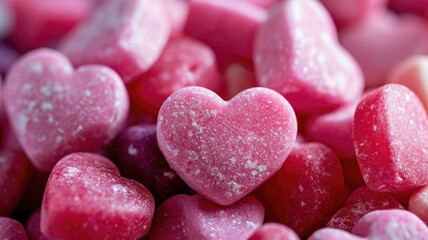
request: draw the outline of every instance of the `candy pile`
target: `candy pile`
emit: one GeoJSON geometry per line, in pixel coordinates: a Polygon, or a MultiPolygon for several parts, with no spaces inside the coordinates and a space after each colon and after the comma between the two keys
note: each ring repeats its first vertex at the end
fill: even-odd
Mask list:
{"type": "Polygon", "coordinates": [[[0,239],[29,240],[65,239],[160,240],[178,239],[287,240],[428,239],[428,3],[422,0],[63,0],[0,0],[0,72],[1,80],[0,122],[0,239]]]}

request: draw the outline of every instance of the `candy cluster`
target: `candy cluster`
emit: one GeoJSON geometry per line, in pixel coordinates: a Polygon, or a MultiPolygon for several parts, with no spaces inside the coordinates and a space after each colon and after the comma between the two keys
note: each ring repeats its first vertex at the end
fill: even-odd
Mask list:
{"type": "Polygon", "coordinates": [[[29,0],[0,0],[1,147],[0,152],[0,239],[29,240],[69,239],[156,240],[168,239],[287,240],[428,239],[428,56],[428,2],[423,0],[29,0]]]}

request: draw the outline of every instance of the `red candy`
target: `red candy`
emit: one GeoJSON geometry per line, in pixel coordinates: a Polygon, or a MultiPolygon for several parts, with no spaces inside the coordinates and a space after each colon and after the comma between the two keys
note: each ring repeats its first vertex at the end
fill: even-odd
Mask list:
{"type": "Polygon", "coordinates": [[[13,219],[5,217],[0,217],[0,235],[1,239],[10,240],[26,240],[28,239],[24,228],[20,223],[13,219]]]}
{"type": "Polygon", "coordinates": [[[354,137],[357,159],[365,181],[368,187],[373,190],[381,192],[398,192],[407,190],[428,184],[428,175],[425,173],[428,168],[428,148],[425,146],[428,141],[428,120],[424,107],[414,93],[404,86],[395,84],[388,84],[381,87],[368,93],[360,102],[355,113],[354,126],[354,137]]]}
{"type": "Polygon", "coordinates": [[[313,230],[317,229],[320,222],[326,221],[341,203],[344,192],[344,183],[342,170],[337,156],[329,149],[323,145],[318,143],[310,143],[306,144],[298,144],[294,147],[281,169],[257,190],[257,195],[264,205],[266,210],[267,220],[282,223],[292,228],[298,234],[302,237],[307,237],[313,230]]]}
{"type": "Polygon", "coordinates": [[[207,200],[199,195],[192,196],[180,195],[175,195],[160,205],[156,211],[152,230],[147,239],[154,240],[162,240],[175,239],[179,240],[194,239],[202,239],[211,240],[223,239],[246,240],[258,228],[263,224],[264,212],[263,207],[257,199],[252,196],[248,196],[237,202],[229,206],[219,206],[207,200]]]}
{"type": "Polygon", "coordinates": [[[295,115],[287,100],[272,90],[264,88],[252,88],[240,93],[227,103],[214,93],[206,89],[198,87],[187,87],[176,92],[165,101],[159,112],[157,130],[159,147],[170,165],[185,182],[192,188],[208,199],[220,205],[229,205],[244,197],[275,173],[281,166],[290,152],[297,135],[297,125],[295,115]]]}
{"type": "Polygon", "coordinates": [[[332,110],[357,99],[361,94],[363,83],[362,75],[356,63],[346,51],[339,45],[333,23],[325,9],[317,1],[299,0],[290,0],[278,5],[271,11],[268,19],[261,27],[256,37],[254,58],[257,78],[258,83],[262,86],[272,88],[286,97],[297,112],[306,113],[314,113],[332,110]],[[313,16],[310,18],[301,17],[303,14],[313,16]]]}
{"type": "Polygon", "coordinates": [[[61,159],[52,171],[45,190],[41,213],[41,229],[43,233],[52,238],[69,239],[78,239],[82,237],[86,239],[138,239],[147,234],[150,228],[154,210],[154,199],[148,190],[143,186],[135,181],[123,178],[114,164],[107,159],[96,154],[84,153],[73,153],[61,159]]]}
{"type": "Polygon", "coordinates": [[[66,154],[78,151],[94,151],[111,140],[122,128],[125,122],[128,111],[128,98],[126,90],[121,80],[117,74],[108,68],[101,66],[84,66],[74,70],[69,61],[61,54],[53,50],[41,49],[28,54],[15,63],[8,74],[4,88],[4,97],[6,110],[15,133],[25,152],[36,167],[46,171],[51,170],[57,161],[66,154]]]}

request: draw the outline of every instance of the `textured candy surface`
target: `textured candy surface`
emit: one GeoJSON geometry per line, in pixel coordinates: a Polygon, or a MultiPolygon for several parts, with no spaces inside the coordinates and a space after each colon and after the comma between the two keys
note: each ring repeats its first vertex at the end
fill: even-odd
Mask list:
{"type": "Polygon", "coordinates": [[[339,229],[351,232],[355,225],[361,217],[368,213],[376,210],[393,209],[404,209],[397,200],[396,200],[390,195],[386,193],[380,193],[373,191],[366,187],[362,187],[355,190],[349,197],[346,204],[342,208],[338,210],[328,223],[326,227],[339,229]]]}
{"type": "Polygon", "coordinates": [[[159,147],[170,165],[189,186],[202,195],[217,204],[224,205],[232,204],[246,195],[275,173],[281,166],[290,152],[296,138],[297,130],[296,118],[293,110],[285,98],[270,89],[262,88],[252,88],[240,93],[227,103],[210,90],[199,87],[187,87],[176,92],[164,102],[159,113],[157,129],[159,147]]]}
{"type": "Polygon", "coordinates": [[[52,169],[55,164],[60,158],[69,153],[79,151],[93,151],[111,140],[121,129],[125,122],[129,106],[127,93],[122,81],[116,73],[107,67],[99,66],[83,66],[74,70],[69,61],[61,54],[53,50],[41,49],[29,53],[19,60],[9,71],[4,88],[4,100],[9,119],[16,135],[26,154],[37,168],[47,171],[52,169]]]}
{"type": "Polygon", "coordinates": [[[219,206],[207,200],[200,195],[188,196],[179,194],[174,196],[167,200],[158,207],[155,214],[153,226],[148,238],[152,240],[166,240],[170,239],[183,240],[197,240],[201,239],[210,240],[224,239],[247,240],[254,232],[258,228],[262,226],[264,215],[264,209],[260,202],[254,197],[250,195],[235,203],[229,206],[219,206]]]}
{"type": "Polygon", "coordinates": [[[130,127],[124,130],[116,140],[114,146],[115,150],[114,154],[117,165],[123,176],[129,178],[136,180],[141,183],[150,190],[157,202],[160,202],[173,194],[184,190],[186,187],[184,183],[176,173],[169,166],[158,146],[156,134],[156,125],[152,124],[144,124],[130,127]]]}
{"type": "Polygon", "coordinates": [[[61,42],[60,50],[68,56],[73,64],[78,66],[88,64],[100,64],[108,66],[118,72],[125,82],[127,82],[137,75],[149,69],[156,61],[167,42],[170,32],[170,18],[163,16],[167,13],[164,7],[164,1],[140,0],[128,0],[126,1],[109,1],[108,4],[101,4],[89,18],[67,35],[65,39],[61,42]]]}
{"type": "Polygon", "coordinates": [[[257,196],[265,206],[266,214],[266,220],[281,223],[291,228],[302,237],[308,237],[315,229],[319,228],[318,224],[328,220],[342,202],[344,191],[344,184],[343,175],[339,159],[330,149],[323,145],[318,143],[309,143],[307,144],[296,144],[280,170],[256,191],[257,196]]]}
{"type": "Polygon", "coordinates": [[[415,54],[428,54],[428,26],[426,22],[416,16],[397,16],[390,12],[384,11],[378,11],[363,21],[346,29],[340,33],[340,41],[345,48],[349,51],[361,67],[364,74],[365,84],[367,88],[379,86],[384,83],[388,73],[395,65],[411,56],[415,54]]]}
{"type": "Polygon", "coordinates": [[[293,230],[284,225],[276,223],[266,223],[253,234],[248,240],[300,240],[300,239],[293,230]]]}
{"type": "Polygon", "coordinates": [[[4,150],[4,149],[0,151],[0,216],[7,216],[11,214],[15,209],[21,196],[24,191],[28,181],[30,173],[30,163],[23,153],[9,150],[4,150]]]}
{"type": "Polygon", "coordinates": [[[0,235],[1,239],[10,240],[28,240],[27,235],[25,230],[23,226],[17,221],[13,219],[5,217],[0,217],[0,235]]]}
{"type": "Polygon", "coordinates": [[[150,228],[154,210],[154,199],[148,190],[142,185],[133,180],[121,177],[117,168],[111,161],[99,155],[87,153],[73,153],[61,159],[52,171],[45,191],[41,213],[41,231],[49,237],[63,239],[78,239],[84,236],[87,239],[138,239],[147,234],[150,228]]]}
{"type": "Polygon", "coordinates": [[[157,114],[163,102],[172,94],[176,91],[184,87],[193,86],[199,86],[208,88],[216,92],[220,92],[222,85],[222,81],[217,68],[216,57],[210,48],[201,42],[188,38],[181,38],[170,41],[157,61],[148,71],[135,78],[128,86],[130,94],[138,105],[151,112],[157,114]]]}
{"type": "Polygon", "coordinates": [[[339,45],[333,23],[327,12],[318,1],[298,0],[289,0],[277,5],[270,13],[268,20],[262,25],[256,37],[254,57],[257,79],[260,86],[271,88],[285,96],[290,102],[296,112],[309,113],[332,110],[354,100],[360,96],[363,88],[363,80],[361,71],[356,63],[348,53],[339,45]],[[311,15],[311,18],[304,18],[303,15],[311,15]]]}
{"type": "Polygon", "coordinates": [[[428,167],[428,149],[426,143],[428,140],[428,133],[427,135],[428,124],[427,114],[423,106],[414,93],[404,86],[396,84],[388,84],[370,92],[362,98],[355,113],[354,126],[354,137],[357,159],[364,179],[368,187],[374,191],[385,192],[398,192],[407,190],[428,184],[428,176],[425,171],[428,167]]]}
{"type": "Polygon", "coordinates": [[[265,20],[266,16],[265,10],[252,4],[242,0],[235,1],[225,0],[191,0],[189,3],[189,15],[184,30],[186,34],[200,40],[208,45],[220,56],[229,60],[235,60],[246,62],[250,62],[253,55],[253,42],[255,34],[261,23],[265,20]]]}

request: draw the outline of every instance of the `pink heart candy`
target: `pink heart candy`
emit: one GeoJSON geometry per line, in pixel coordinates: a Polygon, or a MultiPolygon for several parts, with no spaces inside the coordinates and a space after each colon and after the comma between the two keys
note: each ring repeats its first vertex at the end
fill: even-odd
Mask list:
{"type": "Polygon", "coordinates": [[[133,180],[121,177],[117,168],[111,161],[99,155],[87,153],[73,153],[61,159],[52,171],[47,184],[41,210],[41,229],[43,233],[52,238],[59,239],[97,239],[139,239],[148,233],[154,212],[154,199],[148,190],[142,185],[133,180]]]}
{"type": "Polygon", "coordinates": [[[66,36],[60,46],[60,50],[68,56],[73,64],[78,66],[86,64],[100,64],[108,66],[117,71],[124,81],[128,81],[137,75],[147,70],[154,64],[168,40],[171,28],[170,24],[170,20],[165,9],[163,0],[139,0],[113,1],[109,0],[108,2],[99,6],[88,19],[66,36]]]}
{"type": "Polygon", "coordinates": [[[329,229],[329,228],[322,229],[314,233],[308,240],[323,240],[327,239],[334,240],[374,240],[383,239],[388,240],[392,239],[407,240],[423,240],[428,239],[428,228],[422,221],[413,214],[407,211],[393,209],[395,210],[381,210],[368,213],[362,218],[358,222],[352,231],[353,234],[340,230],[329,229]]]}
{"type": "Polygon", "coordinates": [[[290,152],[296,138],[297,130],[296,118],[293,110],[287,101],[280,95],[272,90],[264,88],[252,88],[242,92],[227,103],[210,90],[199,87],[187,87],[176,92],[165,101],[159,112],[157,130],[159,147],[170,165],[187,184],[206,198],[220,205],[226,205],[234,203],[249,193],[275,173],[281,166],[290,152]]]}
{"type": "Polygon", "coordinates": [[[260,28],[255,41],[254,59],[257,79],[260,86],[271,88],[285,96],[290,102],[296,112],[307,113],[314,113],[332,110],[357,99],[361,94],[363,87],[363,80],[361,71],[356,63],[348,53],[340,45],[337,40],[337,34],[332,21],[327,12],[318,1],[302,0],[289,0],[277,5],[272,10],[268,19],[260,28]],[[312,17],[301,17],[306,15],[312,17]]]}
{"type": "Polygon", "coordinates": [[[425,173],[428,168],[428,148],[426,144],[428,141],[428,133],[427,135],[428,123],[427,114],[422,104],[413,92],[406,87],[398,84],[388,84],[370,92],[362,98],[358,105],[355,113],[353,130],[354,134],[354,143],[358,162],[364,179],[368,187],[374,191],[385,192],[398,192],[408,190],[428,184],[428,175],[425,173]]]}
{"type": "Polygon", "coordinates": [[[9,119],[17,137],[25,152],[36,167],[46,171],[51,170],[57,161],[66,154],[78,151],[94,151],[111,140],[122,128],[125,122],[129,107],[128,96],[124,84],[118,75],[108,68],[100,66],[83,66],[74,70],[69,61],[61,54],[53,50],[41,49],[30,53],[21,58],[9,71],[4,88],[4,100],[9,119]]]}
{"type": "Polygon", "coordinates": [[[263,224],[264,212],[263,205],[254,197],[250,195],[230,206],[219,206],[207,200],[200,195],[188,196],[180,194],[168,199],[159,206],[156,211],[153,224],[152,229],[148,237],[149,240],[190,239],[195,239],[213,240],[222,239],[245,240],[258,228],[263,224]]]}

